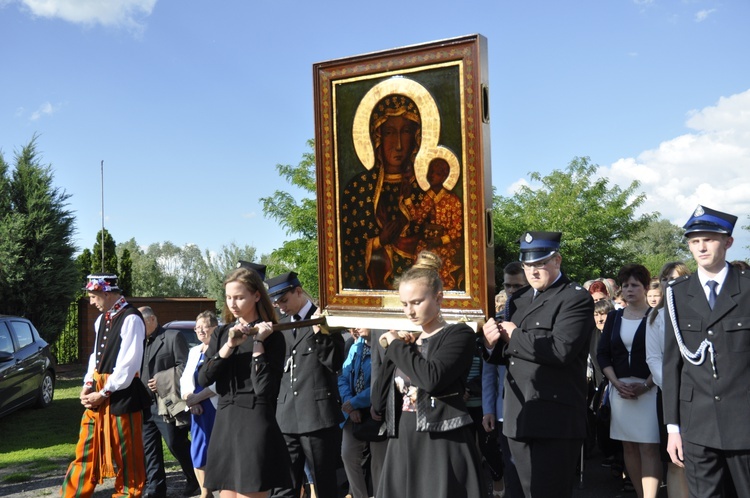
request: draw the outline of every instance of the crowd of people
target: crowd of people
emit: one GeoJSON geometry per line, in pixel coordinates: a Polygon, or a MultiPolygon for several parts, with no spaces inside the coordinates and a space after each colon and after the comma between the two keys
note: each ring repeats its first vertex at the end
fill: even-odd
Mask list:
{"type": "Polygon", "coordinates": [[[683,262],[667,262],[655,279],[642,264],[625,264],[614,279],[602,277],[579,285],[564,274],[560,232],[529,231],[520,236],[520,259],[505,266],[503,288],[495,298],[495,311],[477,335],[467,324],[447,322],[442,313],[444,286],[441,255],[424,249],[394,281],[405,316],[418,331],[351,329],[348,342],[337,330],[329,330],[294,272],[266,279],[263,266],[242,262],[224,280],[226,299],[221,321],[211,312],[200,313],[195,322],[200,344],[189,350],[181,337],[164,332],[150,307],[135,309],[122,297],[115,275],[90,275],[86,287],[91,302],[103,313],[96,321],[96,339],[80,398],[85,409],[75,456],[62,485],[62,496],[92,496],[97,483],[114,476],[116,496],[166,497],[162,438],[179,463],[186,479],[183,495],[235,497],[339,498],[343,492],[336,469],[344,467],[350,498],[439,497],[488,497],[531,498],[572,496],[581,458],[597,446],[614,476],[639,498],[655,498],[665,484],[669,497],[750,497],[750,432],[743,420],[748,405],[750,273],[744,263],[726,261],[736,217],[700,205],[685,225],[685,237],[698,269],[692,276],[683,262]]]}

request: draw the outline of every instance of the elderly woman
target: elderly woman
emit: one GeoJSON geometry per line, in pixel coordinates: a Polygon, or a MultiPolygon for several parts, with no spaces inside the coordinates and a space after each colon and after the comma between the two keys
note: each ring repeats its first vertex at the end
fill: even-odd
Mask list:
{"type": "Polygon", "coordinates": [[[611,422],[610,427],[610,438],[622,441],[626,468],[639,498],[656,498],[661,480],[662,469],[659,451],[659,430],[657,416],[657,394],[651,374],[646,361],[646,321],[650,308],[646,299],[647,288],[651,279],[649,272],[643,265],[629,264],[621,268],[618,277],[626,307],[609,313],[598,345],[597,358],[603,373],[610,383],[611,422]]]}
{"type": "Polygon", "coordinates": [[[210,437],[213,427],[216,413],[217,401],[215,389],[215,384],[203,389],[197,382],[198,371],[205,361],[205,353],[208,347],[211,334],[218,325],[218,321],[214,312],[204,311],[197,316],[195,330],[197,336],[201,343],[190,349],[184,372],[180,380],[180,391],[186,402],[191,415],[191,457],[193,462],[195,474],[201,488],[201,498],[207,498],[212,496],[212,491],[204,487],[204,474],[210,437]]]}

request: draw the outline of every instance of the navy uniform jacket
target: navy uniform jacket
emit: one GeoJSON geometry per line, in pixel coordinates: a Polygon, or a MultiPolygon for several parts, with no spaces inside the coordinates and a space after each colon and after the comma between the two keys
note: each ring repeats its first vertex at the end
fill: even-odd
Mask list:
{"type": "Polygon", "coordinates": [[[595,326],[593,314],[594,304],[588,291],[562,276],[532,302],[534,289],[530,287],[512,300],[509,305],[510,320],[517,325],[508,344],[494,349],[489,361],[495,364],[507,359],[507,372],[504,384],[505,395],[503,433],[508,437],[516,439],[533,438],[553,438],[576,439],[584,438],[586,434],[587,385],[586,372],[591,333],[595,326]]]}
{"type": "Polygon", "coordinates": [[[682,439],[698,445],[724,450],[750,450],[750,424],[746,423],[750,404],[750,274],[731,267],[718,296],[714,310],[710,310],[705,293],[696,274],[670,282],[676,308],[677,322],[687,349],[694,354],[704,339],[711,341],[715,351],[716,379],[708,352],[703,363],[697,366],[685,360],[680,354],[670,316],[665,314],[665,345],[663,375],[663,391],[664,419],[666,424],[679,424],[682,439]]]}
{"type": "MultiPolygon", "coordinates": [[[[322,334],[315,334],[312,327],[297,328],[296,339],[291,329],[282,331],[286,342],[285,365],[277,405],[276,418],[283,434],[303,434],[338,425],[343,419],[336,377],[344,362],[344,341],[340,333],[322,334]]],[[[310,318],[317,308],[312,306],[306,319],[310,318]]],[[[291,321],[291,317],[287,316],[279,321],[285,323],[291,321]]]]}

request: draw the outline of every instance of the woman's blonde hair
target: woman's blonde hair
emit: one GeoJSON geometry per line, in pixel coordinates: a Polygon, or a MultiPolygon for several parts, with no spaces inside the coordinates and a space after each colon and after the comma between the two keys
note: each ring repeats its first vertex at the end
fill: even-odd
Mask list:
{"type": "Polygon", "coordinates": [[[425,279],[429,288],[433,290],[435,294],[443,291],[443,283],[440,277],[439,272],[443,264],[442,259],[436,254],[426,250],[419,253],[416,260],[413,265],[400,276],[396,281],[397,285],[407,282],[419,279],[425,279]]]}

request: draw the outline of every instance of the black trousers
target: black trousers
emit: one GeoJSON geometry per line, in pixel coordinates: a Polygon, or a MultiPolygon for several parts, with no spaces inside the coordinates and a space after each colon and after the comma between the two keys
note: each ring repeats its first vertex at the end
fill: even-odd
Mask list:
{"type": "Polygon", "coordinates": [[[307,460],[312,471],[316,494],[318,498],[338,498],[338,487],[336,471],[340,457],[341,443],[341,431],[338,425],[309,433],[301,434],[284,434],[291,461],[292,483],[293,489],[272,489],[269,497],[274,498],[298,498],[305,479],[304,465],[307,460]]]}
{"type": "Polygon", "coordinates": [[[685,469],[691,498],[720,498],[750,497],[750,450],[721,450],[694,444],[683,439],[683,450],[685,461],[685,469]]]}
{"type": "Polygon", "coordinates": [[[536,498],[562,498],[571,496],[576,480],[576,467],[584,439],[535,439],[519,440],[508,437],[508,442],[525,496],[536,498]]]}
{"type": "Polygon", "coordinates": [[[504,474],[505,496],[508,498],[524,498],[523,488],[516,468],[515,461],[512,456],[507,437],[502,432],[502,422],[497,421],[496,428],[498,430],[500,446],[504,465],[504,474]]]}
{"type": "Polygon", "coordinates": [[[158,407],[153,403],[149,409],[144,410],[143,435],[144,452],[147,482],[143,494],[152,494],[156,496],[166,497],[167,487],[163,455],[162,436],[173,456],[177,459],[186,477],[187,482],[193,484],[197,483],[190,453],[189,426],[178,427],[173,423],[166,422],[163,417],[158,414],[158,407]]]}

